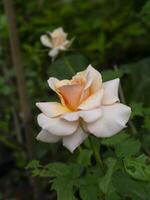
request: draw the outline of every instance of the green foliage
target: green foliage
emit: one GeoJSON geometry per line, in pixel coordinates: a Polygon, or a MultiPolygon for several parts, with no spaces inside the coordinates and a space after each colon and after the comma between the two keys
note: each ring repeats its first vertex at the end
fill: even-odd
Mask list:
{"type": "Polygon", "coordinates": [[[146,163],[148,162],[146,161],[148,161],[146,156],[144,155],[140,155],[139,157],[135,158],[127,157],[124,161],[125,169],[128,174],[135,179],[145,181],[150,181],[150,165],[146,163]]]}
{"type": "Polygon", "coordinates": [[[114,172],[116,166],[116,162],[118,162],[114,159],[111,159],[111,158],[107,161],[108,163],[108,169],[105,175],[101,178],[99,182],[99,186],[101,190],[105,195],[109,193],[107,192],[110,192],[111,189],[109,188],[111,188],[112,176],[114,172]]]}
{"type": "Polygon", "coordinates": [[[124,157],[134,155],[138,153],[139,153],[140,147],[141,146],[139,141],[132,138],[128,138],[128,139],[121,143],[116,145],[115,149],[116,153],[117,156],[120,157],[124,157]]]}
{"type": "Polygon", "coordinates": [[[63,56],[59,59],[58,59],[51,64],[49,70],[48,69],[49,76],[56,77],[62,79],[68,79],[73,76],[76,72],[81,71],[83,71],[88,65],[88,63],[85,57],[81,55],[69,55],[67,56],[63,56]],[[63,74],[62,72],[63,70],[63,74]]]}
{"type": "Polygon", "coordinates": [[[141,145],[139,140],[136,139],[127,134],[126,132],[122,132],[122,133],[112,136],[111,138],[105,139],[102,140],[102,144],[109,146],[112,146],[115,150],[116,156],[119,158],[123,158],[127,156],[135,155],[135,154],[139,153],[141,145]]]}
{"type": "Polygon", "coordinates": [[[142,6],[141,14],[145,23],[149,26],[150,24],[150,1],[147,1],[143,7],[142,6]]]}
{"type": "Polygon", "coordinates": [[[132,104],[131,102],[132,114],[131,118],[134,118],[135,116],[139,116],[143,117],[144,113],[144,110],[143,105],[140,101],[140,103],[136,102],[133,102],[132,104]]]}
{"type": "Polygon", "coordinates": [[[97,169],[98,168],[93,168],[93,170],[89,169],[89,170],[84,176],[80,178],[78,188],[79,186],[79,189],[80,195],[83,200],[92,200],[90,199],[96,200],[100,199],[100,198],[102,195],[101,191],[99,190],[98,183],[99,176],[101,176],[101,174],[99,168],[97,169]]]}
{"type": "Polygon", "coordinates": [[[73,186],[74,184],[72,180],[70,180],[70,177],[62,177],[58,179],[55,179],[52,185],[52,189],[56,190],[57,194],[57,199],[60,200],[67,200],[65,199],[72,200],[76,200],[76,199],[73,193],[73,186]]]}
{"type": "Polygon", "coordinates": [[[136,158],[129,156],[123,159],[122,165],[119,160],[115,158],[111,157],[105,160],[106,167],[103,172],[98,166],[92,166],[88,167],[73,163],[68,164],[62,163],[52,163],[44,166],[39,163],[39,161],[33,161],[27,165],[27,169],[30,169],[33,175],[43,177],[43,178],[48,177],[50,178],[51,189],[57,191],[57,199],[62,200],[68,199],[73,200],[78,199],[79,197],[83,200],[88,200],[92,199],[94,200],[103,199],[104,197],[108,200],[120,200],[128,198],[134,199],[145,200],[145,199],[149,200],[149,195],[150,183],[149,185],[150,177],[150,166],[148,163],[148,157],[143,154],[136,158]]]}
{"type": "Polygon", "coordinates": [[[47,165],[44,167],[41,165],[40,165],[39,161],[35,160],[34,160],[30,162],[26,168],[32,170],[34,176],[38,176],[37,175],[41,177],[56,177],[65,176],[69,176],[69,175],[73,177],[78,175],[80,172],[81,170],[82,172],[82,167],[78,164],[73,164],[69,165],[62,163],[51,163],[47,165]]]}
{"type": "Polygon", "coordinates": [[[87,149],[84,149],[80,151],[77,159],[78,163],[83,164],[81,165],[87,166],[91,165],[91,161],[92,151],[87,149]]]}
{"type": "Polygon", "coordinates": [[[109,146],[113,146],[119,144],[123,142],[130,137],[129,136],[129,135],[125,133],[127,132],[122,132],[119,134],[117,134],[109,138],[105,138],[101,140],[101,144],[103,144],[109,146]]]}
{"type": "Polygon", "coordinates": [[[132,102],[141,102],[145,105],[149,106],[149,99],[150,97],[149,92],[150,78],[149,80],[150,72],[150,66],[149,68],[150,62],[150,58],[146,58],[144,59],[143,59],[134,63],[132,63],[121,66],[121,68],[124,72],[125,73],[129,75],[128,79],[122,84],[124,84],[125,92],[128,93],[128,99],[132,102]]]}
{"type": "Polygon", "coordinates": [[[51,189],[55,190],[57,193],[57,199],[60,200],[64,200],[68,199],[71,200],[75,200],[74,192],[73,187],[76,185],[78,177],[79,177],[83,170],[82,166],[78,164],[69,164],[69,165],[62,163],[52,163],[45,166],[40,165],[39,161],[35,160],[28,164],[27,169],[28,169],[32,170],[32,174],[33,176],[48,177],[52,177],[52,180],[49,182],[53,182],[52,183],[51,189]]]}
{"type": "Polygon", "coordinates": [[[150,192],[150,187],[149,183],[145,182],[140,182],[135,180],[128,176],[125,172],[118,171],[114,174],[113,179],[113,184],[116,189],[117,192],[117,194],[118,192],[122,199],[126,199],[141,200],[149,200],[150,192]]]}
{"type": "Polygon", "coordinates": [[[117,78],[121,78],[124,74],[123,70],[119,69],[120,70],[115,71],[117,70],[108,70],[102,71],[103,82],[104,81],[106,81],[111,80],[117,78]]]}
{"type": "Polygon", "coordinates": [[[144,111],[144,128],[148,129],[150,132],[150,108],[145,108],[144,111]]]}

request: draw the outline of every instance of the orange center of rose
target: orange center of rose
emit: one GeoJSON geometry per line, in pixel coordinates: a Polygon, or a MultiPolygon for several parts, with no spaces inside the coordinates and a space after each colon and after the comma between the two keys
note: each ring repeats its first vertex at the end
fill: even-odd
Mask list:
{"type": "Polygon", "coordinates": [[[64,100],[67,107],[72,110],[76,110],[79,105],[90,96],[90,90],[89,88],[85,90],[84,91],[85,84],[81,83],[81,82],[79,83],[78,81],[74,81],[74,83],[70,85],[64,85],[58,88],[59,92],[62,96],[64,100]]]}
{"type": "Polygon", "coordinates": [[[65,40],[64,36],[58,36],[60,37],[56,37],[52,38],[52,43],[54,47],[58,47],[63,44],[65,40]]]}

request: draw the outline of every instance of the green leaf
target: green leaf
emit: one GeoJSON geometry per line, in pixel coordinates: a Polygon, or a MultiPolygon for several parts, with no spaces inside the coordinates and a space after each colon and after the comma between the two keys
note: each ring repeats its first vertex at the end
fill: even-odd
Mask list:
{"type": "Polygon", "coordinates": [[[124,157],[134,155],[139,152],[141,145],[139,141],[139,140],[132,138],[128,138],[128,139],[121,143],[116,145],[115,148],[116,155],[119,157],[124,157]]]}
{"type": "Polygon", "coordinates": [[[46,169],[49,175],[49,177],[55,177],[60,176],[58,177],[68,175],[69,171],[68,165],[64,163],[51,163],[47,165],[45,169],[46,169]]]}
{"type": "Polygon", "coordinates": [[[32,172],[33,176],[46,177],[50,177],[52,178],[50,182],[52,183],[52,189],[56,190],[57,194],[57,199],[60,200],[74,200],[76,199],[74,195],[74,186],[77,185],[78,178],[79,178],[83,171],[83,167],[79,164],[71,163],[72,164],[56,163],[51,163],[47,165],[44,166],[40,165],[39,161],[35,161],[37,160],[30,162],[27,167],[28,170],[29,168],[32,172]]]}
{"type": "Polygon", "coordinates": [[[124,91],[128,98],[129,99],[133,102],[143,102],[144,105],[148,105],[149,107],[150,92],[149,94],[150,76],[150,58],[146,58],[137,62],[128,64],[121,66],[121,68],[124,72],[125,74],[129,74],[127,81],[125,81],[123,87],[124,85],[125,90],[124,91]],[[143,94],[143,90],[144,91],[144,95],[140,95],[143,94]],[[140,83],[139,85],[139,81],[140,79],[140,83]]]}
{"type": "Polygon", "coordinates": [[[129,137],[129,135],[124,132],[122,132],[120,133],[115,135],[109,138],[105,138],[101,140],[101,144],[109,146],[112,146],[120,143],[128,139],[129,137]]]}
{"type": "Polygon", "coordinates": [[[135,138],[130,136],[130,135],[123,131],[122,133],[118,134],[115,135],[109,138],[106,138],[101,140],[101,144],[103,144],[107,146],[111,146],[114,147],[116,155],[118,156],[116,157],[124,157],[132,155],[134,155],[139,152],[141,145],[139,140],[135,139],[135,138]]]}
{"type": "Polygon", "coordinates": [[[65,176],[61,177],[55,178],[52,184],[51,190],[52,189],[54,189],[57,193],[57,200],[76,200],[76,198],[75,198],[73,189],[74,181],[70,179],[70,176],[65,176]]]}
{"type": "Polygon", "coordinates": [[[87,166],[91,165],[91,161],[92,151],[87,149],[82,149],[79,154],[79,155],[77,159],[78,163],[83,164],[81,165],[87,166]]]}
{"type": "Polygon", "coordinates": [[[150,200],[150,184],[146,183],[148,182],[143,182],[137,181],[133,179],[127,174],[124,172],[118,171],[114,174],[113,179],[113,184],[118,194],[123,198],[120,199],[124,199],[141,200],[150,200]]]}
{"type": "Polygon", "coordinates": [[[33,176],[48,177],[58,177],[71,175],[69,176],[73,177],[77,177],[82,173],[83,167],[79,164],[74,164],[72,163],[68,165],[69,164],[61,163],[51,163],[47,165],[44,166],[40,165],[39,161],[35,160],[31,162],[30,162],[26,168],[31,170],[33,176]]]}
{"type": "Polygon", "coordinates": [[[148,108],[145,108],[144,113],[144,121],[143,128],[145,128],[150,131],[150,107],[146,107],[148,108]]]}
{"type": "Polygon", "coordinates": [[[97,200],[102,198],[100,198],[101,194],[98,186],[98,180],[101,175],[100,170],[99,168],[90,168],[92,169],[88,170],[86,174],[80,178],[79,183],[78,181],[79,192],[82,200],[97,200]]]}
{"type": "Polygon", "coordinates": [[[68,79],[72,77],[76,72],[80,71],[85,70],[88,64],[86,58],[84,56],[80,55],[70,55],[68,56],[62,57],[51,64],[48,72],[49,76],[53,76],[62,79],[68,79]]]}
{"type": "Polygon", "coordinates": [[[143,127],[144,128],[145,128],[150,131],[150,117],[149,116],[145,116],[143,127]]]}
{"type": "Polygon", "coordinates": [[[115,190],[114,188],[113,190],[111,190],[106,194],[106,198],[104,199],[109,200],[122,200],[120,196],[115,190]]]}
{"type": "Polygon", "coordinates": [[[150,1],[147,1],[144,5],[141,12],[143,14],[149,14],[150,16],[150,1]]]}
{"type": "Polygon", "coordinates": [[[133,102],[132,102],[130,106],[131,106],[132,110],[132,113],[131,118],[133,118],[135,116],[139,116],[143,117],[144,113],[143,103],[133,102]]]}
{"type": "Polygon", "coordinates": [[[149,181],[150,179],[150,165],[147,165],[146,162],[147,158],[143,153],[142,155],[135,159],[136,158],[126,158],[124,159],[124,163],[125,169],[128,174],[135,179],[145,181],[149,181]]]}
{"type": "Polygon", "coordinates": [[[70,176],[74,178],[79,177],[82,172],[83,168],[80,164],[76,164],[70,163],[71,164],[59,163],[51,163],[44,167],[45,168],[43,169],[47,171],[47,175],[50,177],[57,177],[66,176],[70,176]]]}
{"type": "Polygon", "coordinates": [[[41,167],[42,165],[39,164],[41,163],[37,160],[32,160],[31,163],[30,161],[26,167],[26,169],[32,169],[41,167]]]}
{"type": "Polygon", "coordinates": [[[56,190],[57,194],[57,199],[60,200],[74,200],[76,199],[74,195],[74,186],[75,186],[77,181],[81,174],[83,169],[81,166],[82,165],[74,164],[65,165],[64,168],[61,168],[61,165],[54,165],[55,163],[52,165],[54,166],[50,165],[48,166],[49,172],[50,173],[52,173],[53,178],[55,173],[56,178],[55,178],[50,182],[53,182],[51,188],[55,190],[56,190]],[[57,169],[55,172],[54,167],[58,168],[57,169]]]}
{"type": "Polygon", "coordinates": [[[26,169],[30,170],[32,172],[32,176],[40,176],[41,171],[42,169],[42,165],[39,164],[41,163],[37,160],[35,160],[31,161],[27,166],[26,169]]]}
{"type": "Polygon", "coordinates": [[[123,70],[119,69],[117,71],[113,70],[106,70],[101,72],[103,79],[103,81],[106,81],[111,80],[117,78],[121,78],[124,74],[123,70]]]}
{"type": "Polygon", "coordinates": [[[105,175],[101,178],[100,178],[99,182],[99,186],[101,190],[104,194],[107,194],[109,190],[112,180],[112,176],[114,172],[117,161],[115,159],[111,158],[109,160],[108,166],[109,166],[107,171],[105,175]]]}

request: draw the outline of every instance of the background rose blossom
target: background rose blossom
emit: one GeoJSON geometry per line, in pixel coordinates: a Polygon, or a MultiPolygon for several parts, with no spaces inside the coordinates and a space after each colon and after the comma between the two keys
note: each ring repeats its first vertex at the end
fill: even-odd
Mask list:
{"type": "Polygon", "coordinates": [[[73,40],[68,40],[67,37],[68,34],[64,32],[63,28],[61,27],[60,27],[56,29],[51,32],[47,32],[47,34],[42,35],[40,39],[42,44],[47,47],[51,49],[48,54],[50,57],[54,58],[58,55],[59,51],[66,51],[70,46],[73,40]]]}

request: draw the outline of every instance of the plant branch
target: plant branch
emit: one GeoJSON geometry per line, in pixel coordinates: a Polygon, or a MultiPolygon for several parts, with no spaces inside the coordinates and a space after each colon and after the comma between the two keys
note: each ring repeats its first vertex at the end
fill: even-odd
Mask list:
{"type": "Polygon", "coordinates": [[[92,137],[90,136],[88,137],[90,145],[93,151],[93,153],[95,157],[97,163],[101,168],[103,165],[103,164],[100,154],[97,150],[92,137]]]}

